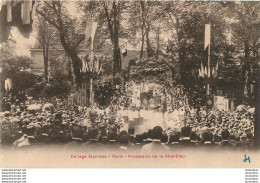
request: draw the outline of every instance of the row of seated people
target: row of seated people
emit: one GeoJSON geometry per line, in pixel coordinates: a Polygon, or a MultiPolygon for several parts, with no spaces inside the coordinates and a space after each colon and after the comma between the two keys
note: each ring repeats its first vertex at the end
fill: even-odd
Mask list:
{"type": "Polygon", "coordinates": [[[24,125],[22,128],[22,137],[17,140],[13,143],[13,149],[28,149],[37,147],[56,146],[68,150],[81,149],[83,150],[88,149],[92,151],[116,150],[139,151],[143,152],[156,151],[163,151],[185,149],[223,149],[227,150],[240,149],[253,149],[253,136],[250,132],[243,138],[236,137],[227,130],[223,130],[220,136],[214,135],[209,131],[205,131],[200,134],[194,133],[190,127],[183,127],[180,132],[174,132],[169,135],[165,134],[160,126],[157,126],[150,130],[146,133],[134,135],[134,129],[130,129],[128,131],[120,131],[116,128],[111,128],[107,131],[106,127],[86,129],[87,127],[75,124],[66,129],[55,127],[57,126],[46,124],[37,129],[32,125],[24,125]]]}

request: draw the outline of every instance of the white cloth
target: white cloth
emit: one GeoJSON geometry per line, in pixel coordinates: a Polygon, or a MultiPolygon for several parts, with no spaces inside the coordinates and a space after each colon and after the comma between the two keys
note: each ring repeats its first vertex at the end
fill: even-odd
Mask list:
{"type": "Polygon", "coordinates": [[[132,121],[136,119],[134,118],[139,118],[139,116],[138,111],[134,111],[130,110],[128,112],[128,117],[130,121],[132,121]]]}
{"type": "Polygon", "coordinates": [[[6,91],[10,91],[12,88],[12,79],[9,78],[5,80],[5,89],[6,91]]]}

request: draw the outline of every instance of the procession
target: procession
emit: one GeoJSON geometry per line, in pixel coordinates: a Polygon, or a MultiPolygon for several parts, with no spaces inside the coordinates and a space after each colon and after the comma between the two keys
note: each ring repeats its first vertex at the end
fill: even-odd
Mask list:
{"type": "Polygon", "coordinates": [[[258,144],[259,129],[255,129],[258,123],[256,112],[259,82],[259,31],[256,25],[260,14],[258,2],[202,2],[198,4],[194,2],[114,1],[95,2],[81,1],[74,2],[60,1],[29,1],[22,2],[6,1],[1,4],[1,63],[0,67],[1,89],[1,111],[0,115],[1,133],[1,147],[11,151],[29,151],[35,149],[50,149],[56,147],[62,151],[85,152],[133,152],[141,154],[148,154],[152,152],[179,153],[183,151],[209,151],[224,152],[241,151],[246,152],[255,150],[258,144]],[[244,18],[239,15],[248,14],[244,18]]]}
{"type": "Polygon", "coordinates": [[[114,99],[107,108],[99,108],[97,103],[90,107],[74,106],[74,110],[66,110],[65,102],[57,98],[52,99],[52,103],[41,101],[27,101],[27,104],[12,105],[10,111],[1,112],[2,138],[2,146],[5,143],[12,143],[10,149],[25,149],[39,147],[45,147],[50,144],[60,146],[78,148],[93,146],[93,150],[102,148],[108,150],[120,150],[141,151],[146,144],[152,143],[159,139],[164,146],[173,149],[180,150],[181,148],[194,147],[203,149],[208,146],[208,143],[212,144],[208,150],[222,149],[229,150],[239,149],[248,150],[253,149],[254,119],[254,109],[247,106],[240,106],[234,111],[227,111],[209,110],[201,109],[197,111],[184,104],[174,108],[171,102],[176,102],[179,100],[167,101],[168,106],[167,110],[162,108],[161,104],[155,105],[153,101],[148,102],[144,102],[139,106],[135,103],[129,102],[129,105],[124,105],[127,101],[126,96],[115,96],[114,99]],[[154,133],[160,133],[159,137],[154,138],[154,133]],[[160,128],[160,132],[154,131],[156,128],[160,128]]]}

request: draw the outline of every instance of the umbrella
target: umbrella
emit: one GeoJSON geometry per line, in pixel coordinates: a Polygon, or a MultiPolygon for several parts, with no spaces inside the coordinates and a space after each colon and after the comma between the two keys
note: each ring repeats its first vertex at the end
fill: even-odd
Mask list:
{"type": "Polygon", "coordinates": [[[49,111],[50,109],[54,108],[54,105],[51,103],[47,103],[43,105],[42,109],[45,110],[49,111]]]}
{"type": "Polygon", "coordinates": [[[12,119],[11,118],[10,122],[15,123],[17,123],[21,121],[16,117],[12,119]]]}
{"type": "Polygon", "coordinates": [[[249,109],[248,108],[248,112],[253,113],[255,112],[255,108],[254,107],[249,109]]]}
{"type": "Polygon", "coordinates": [[[27,109],[30,110],[41,110],[41,107],[43,107],[39,104],[31,104],[33,105],[29,105],[27,109]]]}
{"type": "Polygon", "coordinates": [[[246,107],[245,105],[238,105],[237,107],[237,111],[244,111],[246,107]]]}

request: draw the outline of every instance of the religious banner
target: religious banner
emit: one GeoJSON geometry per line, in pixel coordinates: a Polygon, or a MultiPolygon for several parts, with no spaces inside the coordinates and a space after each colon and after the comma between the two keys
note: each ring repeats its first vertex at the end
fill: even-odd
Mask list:
{"type": "Polygon", "coordinates": [[[229,110],[229,100],[230,99],[226,98],[224,100],[224,110],[227,111],[229,110]]]}
{"type": "Polygon", "coordinates": [[[68,108],[69,110],[73,110],[73,96],[72,95],[68,97],[68,108]]]}
{"type": "Polygon", "coordinates": [[[81,89],[80,92],[80,106],[84,107],[86,105],[87,99],[86,90],[85,89],[81,89]]]}
{"type": "Polygon", "coordinates": [[[220,111],[225,111],[229,110],[229,99],[223,96],[214,96],[214,108],[220,111]]]}
{"type": "Polygon", "coordinates": [[[220,111],[224,110],[224,97],[222,96],[214,96],[214,107],[216,110],[220,110],[220,111]]]}

